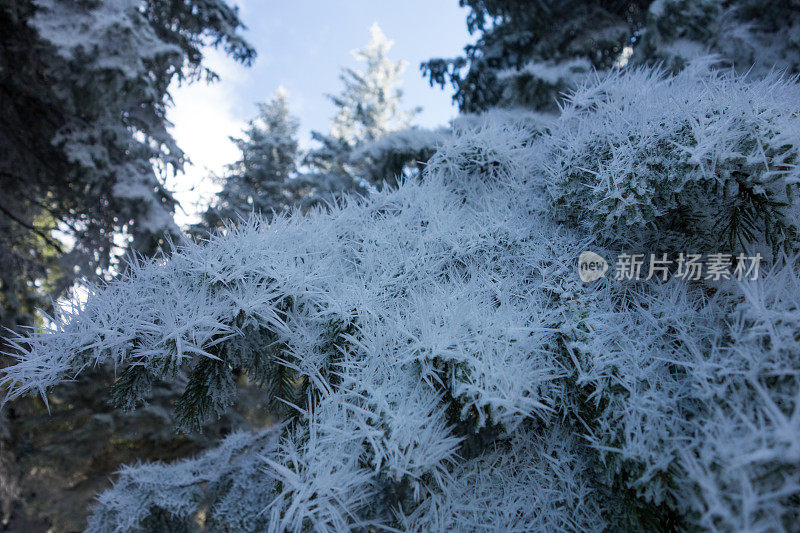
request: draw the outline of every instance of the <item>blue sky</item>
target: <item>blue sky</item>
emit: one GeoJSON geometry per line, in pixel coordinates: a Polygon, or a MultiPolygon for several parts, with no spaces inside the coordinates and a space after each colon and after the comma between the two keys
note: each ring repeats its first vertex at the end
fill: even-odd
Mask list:
{"type": "Polygon", "coordinates": [[[364,0],[238,0],[241,18],[249,28],[244,33],[259,55],[251,68],[239,66],[220,53],[212,51],[208,55],[209,64],[221,74],[221,81],[211,85],[197,84],[173,89],[175,104],[169,115],[176,139],[194,163],[173,186],[187,213],[178,213],[179,222],[190,220],[196,210],[194,204],[208,200],[215,188],[206,178],[210,172],[221,172],[225,164],[234,160],[237,153],[227,137],[239,134],[243,125],[255,113],[255,102],[267,100],[281,85],[288,91],[292,110],[301,120],[300,145],[309,146],[311,129],[327,131],[334,108],[325,95],[338,92],[341,87],[338,77],[342,66],[360,67],[350,52],[368,43],[370,27],[375,21],[395,44],[389,54],[391,59],[408,61],[403,84],[406,107],[422,106],[423,111],[416,122],[424,126],[434,126],[446,123],[457,112],[451,101],[452,90],[430,87],[419,71],[420,62],[432,57],[458,56],[470,38],[466,30],[466,10],[459,7],[457,0],[412,0],[408,1],[364,0]]]}

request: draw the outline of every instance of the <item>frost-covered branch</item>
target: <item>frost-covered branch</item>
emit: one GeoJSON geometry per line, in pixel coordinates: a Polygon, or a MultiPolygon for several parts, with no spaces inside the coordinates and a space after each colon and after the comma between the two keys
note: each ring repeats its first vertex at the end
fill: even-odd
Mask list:
{"type": "Polygon", "coordinates": [[[52,328],[17,340],[17,362],[1,376],[11,398],[47,390],[91,365],[112,361],[118,367],[117,395],[134,403],[154,375],[166,379],[175,368],[187,368],[190,378],[176,409],[187,425],[221,413],[235,398],[234,369],[264,384],[266,396],[294,417],[263,452],[247,455],[247,475],[227,466],[240,445],[256,450],[258,437],[238,436],[193,461],[125,469],[115,489],[103,495],[95,518],[105,529],[145,527],[145,514],[124,511],[116,502],[147,501],[174,485],[176,497],[153,513],[171,522],[196,515],[202,493],[212,517],[233,530],[374,529],[421,531],[498,529],[503,531],[701,528],[716,530],[789,530],[797,523],[800,492],[800,382],[797,359],[800,299],[795,214],[799,104],[797,82],[774,77],[761,81],[697,70],[671,78],[650,70],[617,74],[577,90],[560,119],[528,116],[508,121],[501,112],[468,119],[444,139],[420,179],[305,215],[277,216],[267,225],[256,220],[205,243],[185,243],[168,259],[133,265],[129,277],[95,290],[80,310],[54,316],[52,328]],[[690,206],[701,220],[730,213],[724,192],[732,180],[775,205],[768,225],[736,242],[751,248],[768,231],[781,230],[760,280],[579,281],[574,262],[583,250],[617,254],[632,245],[671,253],[687,242],[717,250],[728,241],[711,239],[715,225],[690,225],[679,215],[690,206]],[[191,466],[202,463],[214,476],[208,477],[191,466]],[[650,110],[648,97],[664,103],[650,110]]]}

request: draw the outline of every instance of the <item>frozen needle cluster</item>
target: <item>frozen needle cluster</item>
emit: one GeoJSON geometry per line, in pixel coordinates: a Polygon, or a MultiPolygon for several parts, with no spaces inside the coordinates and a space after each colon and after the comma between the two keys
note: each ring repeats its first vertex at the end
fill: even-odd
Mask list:
{"type": "Polygon", "coordinates": [[[647,70],[612,75],[574,92],[561,117],[553,121],[504,120],[501,113],[472,118],[443,138],[421,177],[306,216],[275,217],[268,225],[257,220],[200,244],[183,244],[169,258],[135,265],[127,278],[94,290],[82,308],[53,317],[51,328],[17,340],[17,361],[1,377],[10,397],[45,391],[90,366],[111,362],[119,369],[114,394],[128,406],[146,397],[149,382],[186,368],[190,379],[175,408],[186,426],[219,414],[236,400],[234,371],[245,371],[289,421],[264,435],[231,435],[218,449],[173,465],[143,465],[124,468],[115,487],[101,495],[89,530],[106,531],[184,527],[201,518],[210,529],[243,531],[446,530],[528,531],[687,528],[734,531],[790,530],[800,522],[800,285],[794,253],[800,117],[800,91],[796,81],[771,77],[762,82],[696,68],[672,78],[647,70]],[[726,245],[725,228],[706,221],[755,207],[757,226],[734,234],[731,244],[748,252],[774,230],[771,260],[756,281],[579,281],[575,262],[581,251],[621,252],[616,246],[726,245]],[[696,231],[681,215],[691,207],[700,222],[696,231]]]}

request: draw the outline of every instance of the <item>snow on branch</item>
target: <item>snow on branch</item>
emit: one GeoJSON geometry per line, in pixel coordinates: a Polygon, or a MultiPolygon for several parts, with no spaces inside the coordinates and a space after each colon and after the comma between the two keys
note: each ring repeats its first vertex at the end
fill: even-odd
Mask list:
{"type": "Polygon", "coordinates": [[[698,527],[715,530],[784,530],[797,523],[800,488],[800,376],[798,372],[800,305],[796,228],[799,91],[796,80],[772,77],[759,81],[696,68],[674,78],[647,69],[612,75],[576,91],[559,119],[501,120],[502,112],[466,119],[443,139],[421,177],[308,215],[276,216],[268,225],[256,219],[202,243],[184,243],[169,258],[134,264],[128,277],[93,291],[80,311],[58,313],[49,328],[15,340],[17,364],[5,369],[0,381],[11,398],[47,390],[91,365],[113,362],[120,373],[114,393],[134,404],[153,375],[166,379],[176,367],[188,370],[187,388],[175,408],[186,423],[218,415],[235,400],[234,369],[264,384],[265,395],[294,418],[262,447],[260,437],[231,436],[220,449],[178,464],[126,467],[114,489],[102,495],[93,523],[111,531],[146,526],[148,520],[181,521],[198,513],[201,486],[209,485],[207,521],[246,531],[377,529],[418,531],[453,530],[602,530],[609,527],[698,527]],[[753,245],[769,231],[777,231],[766,272],[758,280],[579,281],[575,259],[589,247],[601,255],[625,250],[618,247],[697,246],[753,245]],[[739,217],[741,231],[730,244],[720,217],[739,217]],[[246,467],[227,466],[244,452],[246,467]],[[150,502],[147,515],[130,502],[150,502]],[[161,493],[178,486],[161,504],[161,493]]]}

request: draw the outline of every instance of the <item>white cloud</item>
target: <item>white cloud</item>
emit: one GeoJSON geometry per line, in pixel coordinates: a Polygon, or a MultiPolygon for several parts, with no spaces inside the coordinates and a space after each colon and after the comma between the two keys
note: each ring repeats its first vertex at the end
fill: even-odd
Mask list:
{"type": "Polygon", "coordinates": [[[228,137],[240,135],[245,122],[236,116],[234,109],[237,102],[237,88],[246,78],[246,70],[217,50],[207,50],[207,65],[220,75],[220,80],[213,84],[199,83],[173,87],[171,93],[175,103],[168,113],[169,120],[173,123],[172,134],[191,160],[191,164],[186,166],[185,173],[178,176],[168,184],[183,207],[176,214],[176,222],[181,225],[197,221],[200,213],[219,188],[210,178],[211,173],[221,174],[226,164],[233,162],[238,154],[235,146],[228,137]]]}

